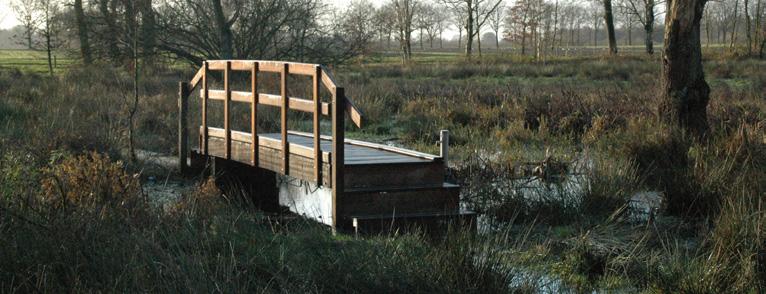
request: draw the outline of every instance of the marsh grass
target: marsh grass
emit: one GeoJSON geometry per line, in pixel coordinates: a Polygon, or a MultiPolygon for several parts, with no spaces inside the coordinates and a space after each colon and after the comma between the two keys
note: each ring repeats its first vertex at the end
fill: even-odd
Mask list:
{"type": "MultiPolygon", "coordinates": [[[[475,236],[456,234],[435,242],[414,234],[386,235],[370,237],[332,236],[324,227],[299,219],[268,215],[243,206],[205,180],[169,211],[142,205],[139,213],[114,213],[114,217],[100,218],[86,209],[55,209],[45,200],[46,190],[41,183],[58,171],[62,179],[73,175],[66,165],[87,166],[100,161],[104,171],[139,174],[139,182],[149,176],[140,163],[125,162],[125,100],[132,86],[129,73],[114,67],[85,68],[74,66],[53,78],[27,71],[0,69],[0,210],[0,287],[1,291],[228,292],[477,292],[538,291],[543,283],[558,284],[563,291],[737,292],[763,292],[766,260],[763,205],[766,153],[764,138],[766,78],[763,61],[706,56],[707,77],[712,85],[710,110],[711,134],[703,141],[688,140],[683,133],[657,123],[655,113],[658,64],[648,57],[581,57],[555,58],[542,63],[523,58],[495,56],[483,62],[457,62],[453,55],[434,54],[406,67],[386,62],[388,57],[335,70],[348,95],[365,111],[365,127],[359,131],[348,124],[348,137],[384,141],[436,154],[439,129],[450,129],[452,137],[449,177],[463,185],[463,204],[494,219],[494,230],[475,236]],[[518,191],[530,190],[519,167],[550,158],[573,166],[566,171],[583,184],[575,194],[554,183],[532,189],[543,197],[531,201],[518,191]],[[626,218],[626,204],[636,191],[661,191],[666,205],[657,218],[637,223],[626,218]]],[[[169,154],[175,152],[175,116],[177,82],[192,75],[169,66],[144,72],[136,127],[138,148],[169,154]]],[[[72,202],[72,206],[119,198],[122,192],[74,180],[69,186],[91,201],[72,202]],[[108,191],[117,197],[88,197],[94,191],[108,191]]],[[[198,99],[191,99],[190,125],[198,124],[198,99]]],[[[305,127],[297,114],[290,117],[291,127],[305,127]]],[[[88,168],[73,168],[90,177],[98,177],[88,168]]],[[[264,120],[277,118],[276,113],[264,111],[264,120]]],[[[269,131],[277,126],[264,123],[260,127],[269,131]]]]}

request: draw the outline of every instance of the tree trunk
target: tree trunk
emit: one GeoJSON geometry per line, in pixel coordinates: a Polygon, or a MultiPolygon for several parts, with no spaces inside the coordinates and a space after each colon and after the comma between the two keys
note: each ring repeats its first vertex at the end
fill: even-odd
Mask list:
{"type": "Polygon", "coordinates": [[[617,53],[617,45],[616,41],[614,25],[611,0],[603,0],[605,12],[604,16],[606,28],[607,29],[609,44],[609,52],[611,56],[617,53]]]}
{"type": "Polygon", "coordinates": [[[472,52],[472,46],[474,34],[474,27],[473,2],[470,0],[468,0],[468,6],[466,26],[466,38],[465,53],[465,57],[470,59],[472,52]]]}
{"type": "Polygon", "coordinates": [[[738,16],[738,6],[739,0],[735,0],[734,10],[733,12],[734,14],[732,28],[730,40],[730,50],[734,50],[737,34],[736,35],[737,29],[736,31],[738,16]]]}
{"type": "Polygon", "coordinates": [[[747,54],[748,56],[752,55],[752,45],[751,26],[751,22],[749,14],[749,2],[748,0],[744,0],[744,12],[746,29],[747,49],[747,54]]]}
{"type": "Polygon", "coordinates": [[[46,49],[48,62],[49,72],[49,73],[52,77],[54,73],[53,68],[52,46],[50,24],[49,25],[50,19],[47,19],[46,22],[46,31],[45,35],[46,45],[46,49]]]}
{"type": "Polygon", "coordinates": [[[647,54],[653,54],[653,39],[654,23],[655,19],[654,10],[655,3],[654,0],[647,0],[647,3],[645,11],[645,22],[644,26],[645,36],[645,48],[647,54]]]}
{"type": "Polygon", "coordinates": [[[154,55],[154,51],[156,46],[156,24],[154,12],[152,6],[152,0],[142,0],[142,4],[140,8],[142,21],[141,26],[141,39],[142,47],[144,58],[144,63],[147,64],[146,58],[150,58],[154,55]]]}
{"type": "Polygon", "coordinates": [[[74,5],[75,19],[78,31],[78,35],[79,39],[81,56],[84,64],[90,64],[92,61],[91,50],[88,35],[88,26],[87,22],[85,18],[82,0],[75,0],[74,5]]]}
{"type": "Polygon", "coordinates": [[[499,41],[499,30],[496,30],[495,33],[496,48],[497,52],[500,52],[499,41]]]}
{"type": "MultiPolygon", "coordinates": [[[[107,29],[107,34],[106,38],[107,46],[107,52],[110,59],[114,62],[118,62],[120,57],[120,50],[117,44],[117,38],[118,36],[116,24],[112,12],[114,9],[110,10],[110,0],[100,0],[99,4],[99,8],[101,15],[105,22],[107,29]]],[[[111,4],[115,5],[117,0],[114,0],[111,4]]]]}
{"type": "Polygon", "coordinates": [[[669,0],[665,26],[662,87],[663,94],[659,109],[660,117],[667,122],[681,127],[700,138],[708,131],[707,110],[710,89],[704,78],[700,37],[700,21],[704,10],[705,0],[669,0]]]}
{"type": "Polygon", "coordinates": [[[526,28],[524,25],[522,28],[521,52],[521,55],[526,55],[526,28]]]}
{"type": "Polygon", "coordinates": [[[224,13],[222,5],[221,0],[212,0],[214,17],[215,17],[216,26],[219,32],[220,44],[220,58],[225,59],[232,59],[233,53],[232,34],[230,26],[228,22],[224,13]]]}

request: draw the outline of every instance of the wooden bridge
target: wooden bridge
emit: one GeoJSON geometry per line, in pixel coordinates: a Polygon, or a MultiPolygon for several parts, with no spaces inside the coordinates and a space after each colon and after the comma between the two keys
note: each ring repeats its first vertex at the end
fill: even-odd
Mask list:
{"type": "Polygon", "coordinates": [[[363,114],[345,94],[344,88],[338,86],[330,71],[323,65],[274,61],[213,60],[204,62],[190,83],[181,82],[179,92],[179,164],[182,171],[188,169],[187,156],[206,161],[213,159],[237,162],[306,183],[312,186],[311,192],[281,187],[278,203],[297,213],[306,215],[333,227],[356,228],[362,225],[373,227],[386,224],[394,220],[405,223],[412,221],[441,221],[447,219],[472,219],[473,213],[461,211],[459,203],[459,186],[445,182],[446,157],[448,152],[448,132],[442,131],[441,152],[438,156],[390,146],[355,140],[346,139],[344,132],[346,113],[357,128],[362,126],[363,114]],[[201,124],[198,129],[199,147],[189,151],[187,122],[188,98],[200,86],[201,124]],[[258,108],[264,106],[279,108],[279,133],[258,133],[258,108]],[[232,103],[244,103],[250,106],[250,130],[233,130],[231,122],[232,103]],[[312,114],[312,133],[288,130],[288,111],[296,111],[312,114]],[[290,75],[309,77],[312,97],[308,99],[291,96],[290,89],[308,85],[296,83],[288,85],[290,75]],[[259,80],[264,72],[279,76],[279,93],[262,93],[259,80]],[[209,121],[210,103],[223,103],[223,126],[210,126],[209,121]],[[244,91],[232,89],[232,72],[247,75],[249,87],[244,91]],[[213,89],[209,87],[213,72],[223,73],[222,89],[213,89]],[[321,135],[321,117],[330,117],[331,136],[321,135]],[[323,101],[321,93],[323,89],[329,93],[330,101],[323,101]]]}

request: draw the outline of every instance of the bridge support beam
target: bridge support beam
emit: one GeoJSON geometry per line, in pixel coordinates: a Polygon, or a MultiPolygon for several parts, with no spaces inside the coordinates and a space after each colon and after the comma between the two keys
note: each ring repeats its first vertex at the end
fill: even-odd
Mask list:
{"type": "Polygon", "coordinates": [[[190,90],[189,83],[185,82],[179,82],[178,115],[178,160],[179,172],[182,174],[186,174],[188,170],[187,156],[189,152],[188,145],[188,127],[187,129],[188,121],[187,115],[188,109],[188,98],[190,95],[190,90]]]}
{"type": "Polygon", "coordinates": [[[345,93],[344,88],[338,87],[333,91],[332,104],[332,152],[331,157],[332,175],[331,179],[332,183],[332,200],[333,232],[335,232],[341,221],[340,216],[342,212],[342,207],[338,207],[338,202],[343,199],[344,184],[344,157],[345,137],[344,128],[345,122],[344,118],[345,112],[345,93]]]}

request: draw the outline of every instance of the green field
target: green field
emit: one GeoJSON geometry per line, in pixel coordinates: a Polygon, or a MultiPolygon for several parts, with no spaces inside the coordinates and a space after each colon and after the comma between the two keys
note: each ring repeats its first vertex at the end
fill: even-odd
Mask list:
{"type": "MultiPolygon", "coordinates": [[[[21,69],[20,70],[39,73],[46,73],[49,71],[47,55],[46,51],[24,50],[20,50],[0,49],[0,67],[21,69]]],[[[52,56],[55,56],[54,68],[54,72],[60,71],[65,69],[76,61],[69,52],[54,52],[52,56]]]]}

